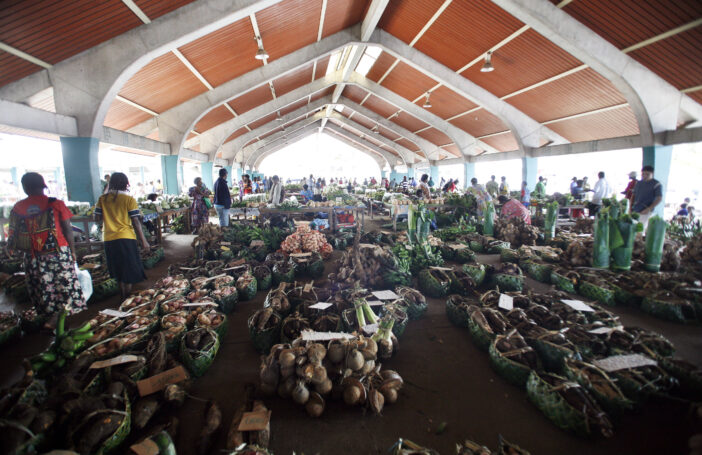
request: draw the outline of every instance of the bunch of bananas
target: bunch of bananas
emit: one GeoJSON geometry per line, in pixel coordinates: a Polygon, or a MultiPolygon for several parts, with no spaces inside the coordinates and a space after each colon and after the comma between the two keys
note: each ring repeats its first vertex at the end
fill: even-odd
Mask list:
{"type": "Polygon", "coordinates": [[[67,314],[67,310],[62,310],[59,314],[55,332],[55,339],[46,351],[31,358],[30,363],[33,371],[39,376],[43,376],[52,371],[62,368],[66,363],[75,358],[85,345],[88,339],[93,336],[92,326],[89,321],[79,328],[69,330],[65,330],[65,322],[67,314]]]}

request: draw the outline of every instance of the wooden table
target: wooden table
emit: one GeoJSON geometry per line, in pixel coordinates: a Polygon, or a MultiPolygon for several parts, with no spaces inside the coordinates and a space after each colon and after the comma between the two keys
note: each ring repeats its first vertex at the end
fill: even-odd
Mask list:
{"type": "MultiPolygon", "coordinates": [[[[89,236],[91,224],[96,224],[92,216],[73,216],[70,221],[72,225],[78,226],[82,225],[82,229],[88,240],[84,242],[76,242],[75,245],[78,248],[82,247],[87,248],[90,253],[102,250],[103,246],[103,242],[98,240],[91,240],[89,236]]],[[[9,223],[9,219],[5,218],[0,218],[0,241],[5,242],[6,238],[4,226],[9,223]]]]}
{"type": "MultiPolygon", "coordinates": [[[[408,214],[408,207],[411,205],[417,205],[415,204],[397,205],[391,205],[391,213],[393,224],[393,231],[396,232],[397,219],[399,215],[408,214]],[[400,212],[399,214],[397,209],[398,207],[404,208],[400,212]]],[[[427,204],[424,206],[430,209],[443,208],[454,208],[458,207],[454,205],[440,204],[427,204]]]]}
{"type": "Polygon", "coordinates": [[[175,217],[182,214],[184,219],[185,232],[189,234],[191,231],[191,224],[190,207],[181,207],[183,208],[175,209],[165,210],[158,214],[153,220],[156,230],[156,241],[158,244],[162,244],[162,234],[175,217]]]}
{"type": "Polygon", "coordinates": [[[261,215],[268,214],[273,215],[278,214],[290,216],[301,215],[312,212],[328,213],[329,225],[332,232],[336,232],[338,225],[335,215],[337,211],[353,211],[357,225],[358,223],[358,215],[361,215],[360,227],[362,228],[365,220],[364,218],[366,209],[365,207],[356,207],[351,206],[347,207],[302,207],[297,209],[259,208],[261,215]]]}

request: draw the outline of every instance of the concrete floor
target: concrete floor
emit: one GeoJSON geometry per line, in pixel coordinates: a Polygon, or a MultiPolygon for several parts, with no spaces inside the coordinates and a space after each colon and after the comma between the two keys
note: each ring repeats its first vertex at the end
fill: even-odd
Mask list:
{"type": "MultiPolygon", "coordinates": [[[[499,434],[536,454],[639,454],[682,453],[693,430],[687,404],[671,401],[653,400],[645,406],[615,422],[615,435],[609,439],[580,439],[558,429],[527,400],[526,392],[507,383],[490,368],[488,356],[474,345],[467,330],[454,327],[445,316],[443,299],[429,299],[429,309],[424,318],[409,324],[400,342],[400,351],[384,366],[397,370],[406,381],[397,404],[385,407],[382,416],[371,415],[358,408],[349,408],[341,403],[330,402],[321,418],[314,420],[290,400],[273,397],[264,400],[272,411],[271,448],[275,454],[359,454],[384,453],[401,437],[435,449],[444,454],[455,453],[455,443],[467,438],[496,449],[499,434]],[[447,425],[443,434],[436,434],[436,427],[444,421],[447,425]]],[[[196,380],[189,394],[204,399],[215,399],[223,411],[223,426],[212,453],[220,453],[230,421],[243,396],[244,385],[249,382],[257,383],[260,357],[250,344],[246,322],[249,315],[262,305],[266,293],[259,293],[253,301],[240,303],[229,317],[229,327],[216,360],[205,376],[196,380]]],[[[679,356],[702,365],[702,339],[699,326],[684,326],[654,319],[633,308],[614,308],[626,325],[635,325],[660,331],[677,345],[679,356]]],[[[51,341],[47,335],[34,335],[0,350],[8,361],[0,376],[0,386],[11,384],[21,376],[20,359],[41,351],[51,341]]],[[[195,442],[204,418],[205,401],[189,399],[178,413],[181,424],[177,442],[178,453],[194,453],[195,442]]],[[[149,280],[138,287],[145,288],[165,274],[168,264],[184,259],[191,254],[190,244],[192,236],[170,236],[163,241],[167,259],[147,273],[149,280]]],[[[77,324],[105,308],[115,308],[120,304],[118,296],[90,307],[70,321],[77,324]]],[[[528,279],[528,285],[538,291],[549,287],[528,279]]],[[[336,252],[327,265],[327,273],[331,271],[340,254],[336,252]]],[[[499,261],[498,256],[480,256],[482,262],[499,261]]]]}

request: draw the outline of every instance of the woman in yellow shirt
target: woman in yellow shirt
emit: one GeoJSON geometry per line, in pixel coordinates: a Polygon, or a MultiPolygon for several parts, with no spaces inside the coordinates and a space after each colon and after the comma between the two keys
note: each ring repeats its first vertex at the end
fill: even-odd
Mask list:
{"type": "Polygon", "coordinates": [[[128,179],[125,174],[117,172],[110,176],[108,192],[100,197],[96,205],[95,214],[96,221],[103,221],[103,238],[108,270],[111,277],[119,281],[122,298],[126,298],[130,293],[133,284],[143,281],[146,277],[137,246],[137,234],[143,248],[148,251],[150,247],[143,233],[139,218],[140,212],[136,200],[128,194],[127,189],[129,185],[128,179]]]}

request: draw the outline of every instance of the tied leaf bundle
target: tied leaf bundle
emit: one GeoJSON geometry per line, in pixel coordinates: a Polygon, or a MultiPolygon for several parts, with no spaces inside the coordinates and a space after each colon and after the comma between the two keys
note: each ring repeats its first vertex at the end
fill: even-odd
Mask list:
{"type": "Polygon", "coordinates": [[[592,265],[596,268],[608,268],[610,263],[610,228],[609,208],[604,208],[599,211],[596,217],[594,231],[593,256],[592,265]]]}
{"type": "MultiPolygon", "coordinates": [[[[637,222],[638,214],[630,215],[623,211],[618,220],[614,221],[610,228],[616,230],[622,240],[621,245],[612,249],[612,266],[614,270],[619,270],[623,271],[631,269],[631,261],[636,233],[644,230],[641,224],[637,222]]],[[[628,200],[625,200],[624,204],[628,204],[628,200]]]]}
{"type": "Polygon", "coordinates": [[[557,201],[553,201],[547,205],[547,211],[546,216],[544,222],[544,237],[545,241],[550,241],[555,235],[555,230],[557,217],[558,213],[559,205],[557,201]]]}
{"type": "Polygon", "coordinates": [[[646,234],[646,242],[645,251],[646,255],[644,269],[650,272],[658,272],[660,268],[665,240],[665,235],[667,224],[660,216],[657,215],[649,218],[646,234]]]}
{"type": "Polygon", "coordinates": [[[484,212],[483,229],[483,235],[490,236],[494,236],[494,222],[495,210],[493,202],[487,202],[486,207],[484,212]]]}

